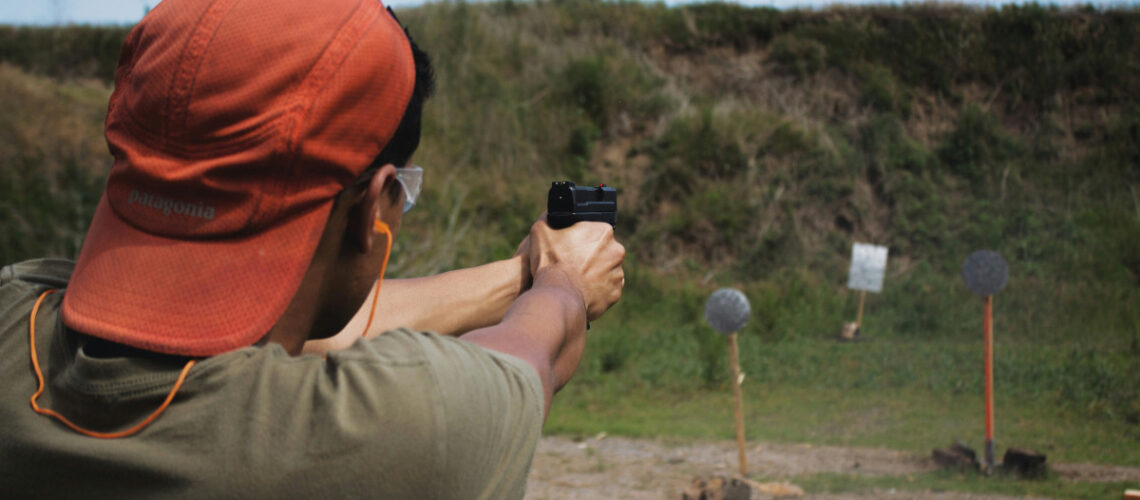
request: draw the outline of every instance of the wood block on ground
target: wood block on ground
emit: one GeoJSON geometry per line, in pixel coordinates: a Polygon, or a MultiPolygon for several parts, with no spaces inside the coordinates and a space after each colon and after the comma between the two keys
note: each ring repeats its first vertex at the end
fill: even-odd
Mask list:
{"type": "Polygon", "coordinates": [[[1032,477],[1043,476],[1046,472],[1046,456],[1036,451],[1021,448],[1009,447],[1003,457],[1002,465],[1005,470],[1018,473],[1023,476],[1032,477]]]}
{"type": "Polygon", "coordinates": [[[934,449],[932,455],[933,460],[939,465],[945,467],[959,467],[978,468],[977,454],[974,450],[958,442],[954,442],[950,447],[939,449],[934,449]]]}

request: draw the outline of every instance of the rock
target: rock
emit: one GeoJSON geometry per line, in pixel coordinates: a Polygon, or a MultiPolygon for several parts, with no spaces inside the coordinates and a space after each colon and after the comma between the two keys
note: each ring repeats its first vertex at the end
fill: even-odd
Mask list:
{"type": "Polygon", "coordinates": [[[681,500],[701,500],[703,494],[704,480],[700,477],[695,477],[691,482],[689,488],[682,492],[681,500]]]}
{"type": "Polygon", "coordinates": [[[723,491],[723,500],[752,500],[752,492],[749,485],[737,479],[733,478],[724,483],[722,491],[723,491]]]}
{"type": "MultiPolygon", "coordinates": [[[[725,492],[727,480],[721,476],[715,476],[706,481],[700,477],[694,478],[689,489],[682,494],[682,500],[740,500],[736,497],[726,497],[725,492]]],[[[747,495],[742,499],[747,500],[747,495]]]]}
{"type": "Polygon", "coordinates": [[[859,330],[856,323],[852,322],[844,323],[844,325],[840,332],[839,339],[841,341],[855,341],[859,339],[859,330]]]}
{"type": "Polygon", "coordinates": [[[759,500],[802,497],[805,492],[800,488],[789,483],[761,483],[745,479],[715,476],[706,481],[700,477],[694,478],[689,488],[682,493],[682,500],[759,500]]]}

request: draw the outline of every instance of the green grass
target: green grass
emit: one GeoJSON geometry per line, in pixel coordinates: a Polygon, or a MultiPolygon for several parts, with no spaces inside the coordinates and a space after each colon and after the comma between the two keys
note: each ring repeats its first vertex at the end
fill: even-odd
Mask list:
{"type": "MultiPolygon", "coordinates": [[[[751,373],[743,385],[746,432],[748,439],[760,442],[806,443],[829,445],[879,447],[911,451],[917,456],[929,456],[932,449],[947,446],[957,438],[980,451],[984,446],[983,393],[948,395],[918,389],[840,388],[841,382],[806,385],[770,383],[751,373]]],[[[620,376],[597,382],[574,381],[558,395],[546,426],[547,433],[593,435],[600,432],[641,437],[662,436],[698,439],[732,439],[734,435],[732,390],[727,385],[705,389],[655,388],[621,381],[620,376]]],[[[1134,425],[1103,418],[1091,418],[1079,410],[1064,410],[1044,400],[1006,396],[998,389],[995,398],[995,440],[999,455],[1009,445],[1034,449],[1046,454],[1050,462],[1100,463],[1140,467],[1134,444],[1140,439],[1134,425]]]]}
{"type": "MultiPolygon", "coordinates": [[[[744,285],[752,301],[753,318],[739,335],[749,438],[754,440],[881,447],[905,450],[924,456],[958,438],[980,450],[984,436],[981,303],[951,278],[910,274],[918,282],[893,284],[896,293],[869,296],[862,343],[835,342],[840,323],[853,319],[855,295],[837,285],[815,281],[814,275],[801,272],[772,277],[777,290],[744,285]],[[959,318],[945,325],[948,309],[959,318]]],[[[556,398],[547,431],[588,435],[603,431],[619,435],[730,439],[733,433],[725,338],[701,323],[701,305],[710,290],[691,285],[677,289],[635,267],[629,278],[632,295],[612,315],[595,323],[577,378],[556,398]]],[[[1134,443],[1140,442],[1140,377],[1136,342],[1118,322],[1095,335],[1081,335],[1097,324],[1090,317],[1082,327],[1063,306],[1018,318],[1026,304],[1063,303],[1093,293],[1079,288],[1070,299],[1039,287],[1022,287],[1000,297],[995,322],[995,421],[998,447],[1018,446],[1044,451],[1052,462],[1084,462],[1140,466],[1134,443]],[[1042,324],[1057,331],[1041,333],[1042,324]]]]}

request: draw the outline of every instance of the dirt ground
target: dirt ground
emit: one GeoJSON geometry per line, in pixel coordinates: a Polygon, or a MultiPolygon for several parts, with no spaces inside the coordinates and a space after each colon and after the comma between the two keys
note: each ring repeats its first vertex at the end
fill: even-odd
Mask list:
{"type": "MultiPolygon", "coordinates": [[[[633,439],[600,435],[579,442],[563,436],[545,436],[538,448],[529,481],[527,500],[586,499],[677,500],[695,476],[733,476],[737,471],[737,450],[734,442],[703,442],[680,444],[651,439],[633,439]]],[[[751,443],[747,449],[749,474],[795,482],[794,476],[826,472],[879,476],[902,476],[934,470],[936,466],[929,458],[903,452],[885,449],[784,444],[751,443]]],[[[1077,481],[1140,481],[1140,468],[1075,464],[1051,464],[1052,470],[1062,478],[1077,481]]],[[[878,498],[952,500],[1003,500],[1021,497],[942,492],[878,491],[872,494],[808,494],[803,498],[837,500],[878,498]]]]}

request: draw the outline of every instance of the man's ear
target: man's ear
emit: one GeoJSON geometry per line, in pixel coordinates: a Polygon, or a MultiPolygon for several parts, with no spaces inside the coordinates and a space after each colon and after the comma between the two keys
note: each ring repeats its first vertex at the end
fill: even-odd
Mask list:
{"type": "Polygon", "coordinates": [[[373,241],[377,234],[374,230],[375,220],[381,216],[382,210],[391,209],[390,204],[383,202],[383,194],[390,182],[397,182],[395,177],[396,171],[394,165],[388,164],[379,169],[366,186],[353,211],[350,229],[362,252],[367,253],[371,251],[373,241]]]}

